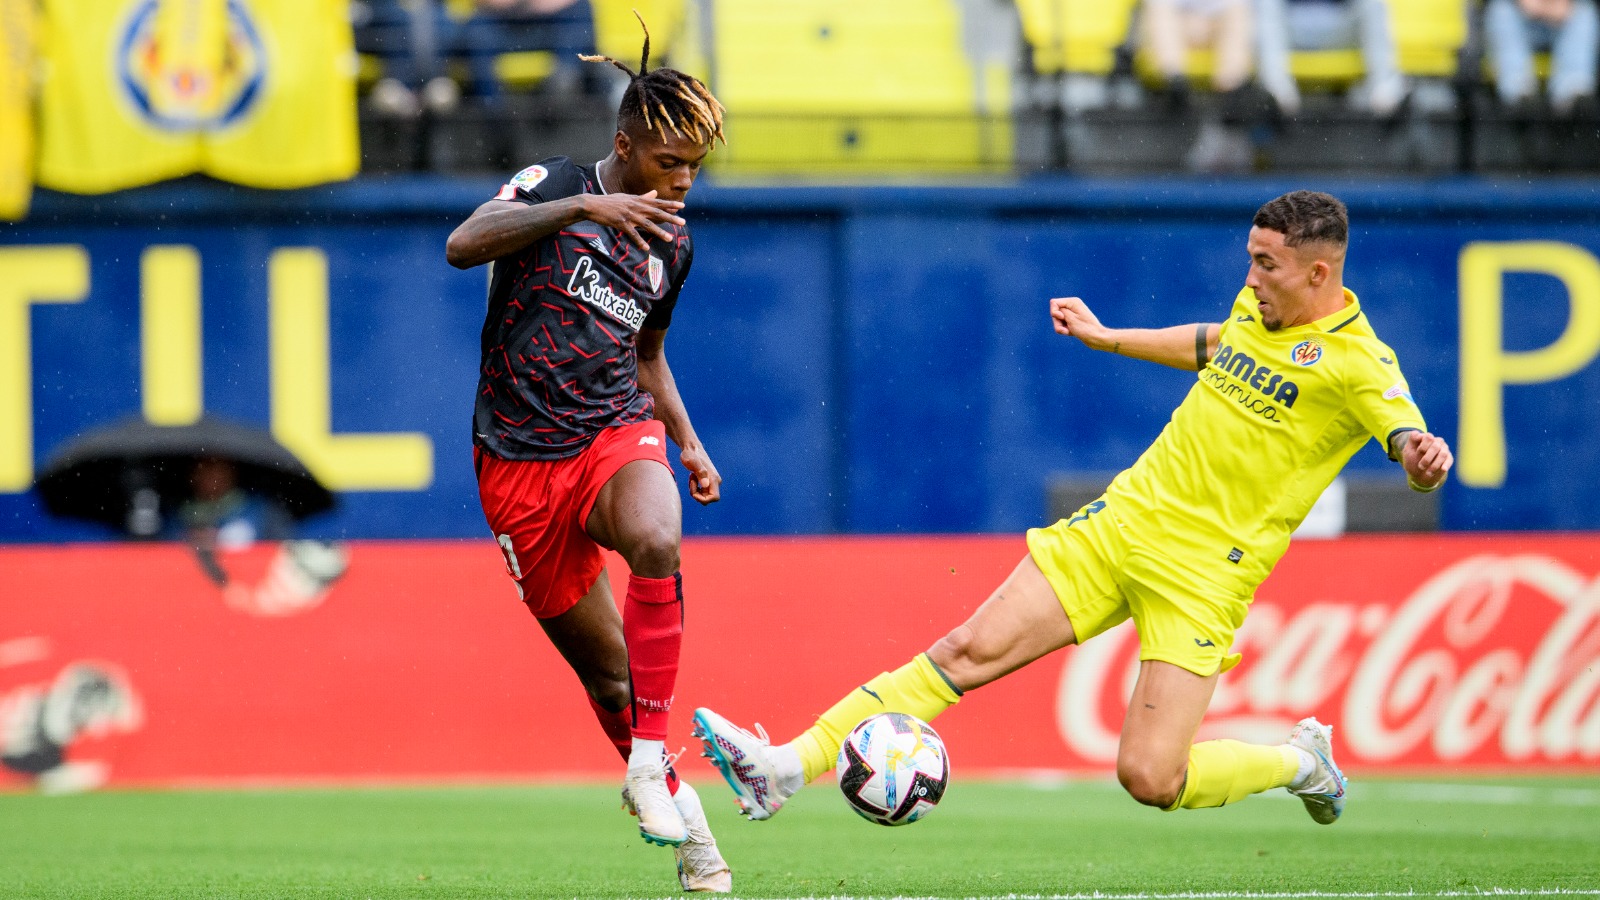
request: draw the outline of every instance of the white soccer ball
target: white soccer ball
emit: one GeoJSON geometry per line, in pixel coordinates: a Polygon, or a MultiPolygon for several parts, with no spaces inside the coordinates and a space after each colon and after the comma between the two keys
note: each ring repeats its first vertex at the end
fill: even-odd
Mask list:
{"type": "Polygon", "coordinates": [[[941,800],[949,780],[949,762],[944,742],[930,725],[911,715],[887,711],[865,719],[850,732],[841,745],[836,770],[840,788],[851,807],[862,817],[882,825],[900,825],[915,822],[931,811],[941,800]]]}

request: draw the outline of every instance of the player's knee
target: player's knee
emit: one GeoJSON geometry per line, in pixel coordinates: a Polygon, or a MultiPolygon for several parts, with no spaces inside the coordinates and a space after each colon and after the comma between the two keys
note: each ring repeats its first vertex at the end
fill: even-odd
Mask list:
{"type": "Polygon", "coordinates": [[[1005,653],[1005,648],[994,641],[986,641],[968,624],[962,624],[945,635],[929,651],[930,658],[944,670],[974,670],[983,669],[995,663],[1005,653]]]}
{"type": "Polygon", "coordinates": [[[590,675],[583,678],[584,688],[596,705],[608,712],[615,713],[628,708],[632,701],[632,696],[628,680],[625,674],[621,678],[608,675],[590,675]]]}
{"type": "Polygon", "coordinates": [[[1129,795],[1142,804],[1165,809],[1173,805],[1182,789],[1183,781],[1183,772],[1174,773],[1167,767],[1152,765],[1148,760],[1134,759],[1118,759],[1117,773],[1119,781],[1129,795]]]}
{"type": "Polygon", "coordinates": [[[627,548],[619,548],[629,565],[630,571],[637,575],[650,578],[666,578],[679,570],[680,562],[681,529],[672,524],[664,522],[644,527],[632,537],[627,548]]]}

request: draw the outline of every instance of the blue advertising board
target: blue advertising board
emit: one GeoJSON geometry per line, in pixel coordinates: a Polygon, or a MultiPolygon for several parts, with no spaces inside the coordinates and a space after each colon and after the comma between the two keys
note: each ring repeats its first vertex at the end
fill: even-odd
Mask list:
{"type": "MultiPolygon", "coordinates": [[[[1455,445],[1459,468],[1442,497],[1442,526],[1455,530],[1600,528],[1600,378],[1600,190],[1586,182],[1502,186],[1482,183],[1113,182],[1057,179],[965,187],[697,187],[689,199],[697,256],[665,351],[698,431],[725,479],[723,502],[704,510],[686,499],[685,531],[712,534],[1022,531],[1045,517],[1045,485],[1055,473],[1117,470],[1131,463],[1157,433],[1196,376],[1094,352],[1053,333],[1045,311],[1049,296],[1079,295],[1110,325],[1151,326],[1221,320],[1245,277],[1248,222],[1258,204],[1296,186],[1331,190],[1351,204],[1353,230],[1346,279],[1399,359],[1431,427],[1455,445]]],[[[176,424],[204,412],[269,427],[341,495],[338,510],[307,523],[312,536],[461,537],[485,535],[471,467],[469,426],[485,288],[484,270],[456,271],[443,261],[444,238],[496,185],[492,180],[368,179],[318,190],[266,193],[208,183],[168,185],[94,199],[43,194],[29,220],[0,228],[0,542],[106,538],[103,528],[49,518],[28,486],[41,466],[73,436],[134,414],[176,424]]],[[[1358,470],[1391,466],[1373,443],[1351,463],[1358,470]]]]}

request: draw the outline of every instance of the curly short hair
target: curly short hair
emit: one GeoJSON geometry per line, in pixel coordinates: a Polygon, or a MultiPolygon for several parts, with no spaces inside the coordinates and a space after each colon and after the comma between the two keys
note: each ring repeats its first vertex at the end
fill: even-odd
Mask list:
{"type": "Polygon", "coordinates": [[[1253,226],[1280,232],[1285,236],[1285,246],[1296,247],[1310,243],[1330,244],[1341,248],[1347,246],[1349,226],[1347,209],[1341,201],[1327,193],[1305,190],[1298,190],[1280,196],[1261,206],[1253,218],[1253,226]]]}

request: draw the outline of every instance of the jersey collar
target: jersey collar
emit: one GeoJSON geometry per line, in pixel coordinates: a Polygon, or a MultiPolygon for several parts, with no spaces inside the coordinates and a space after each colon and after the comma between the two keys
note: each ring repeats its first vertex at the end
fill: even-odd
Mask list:
{"type": "Polygon", "coordinates": [[[1355,323],[1362,314],[1359,300],[1356,294],[1347,287],[1342,288],[1346,304],[1338,311],[1322,318],[1303,325],[1283,330],[1284,332],[1295,333],[1302,331],[1313,331],[1327,333],[1337,332],[1355,323]]]}

